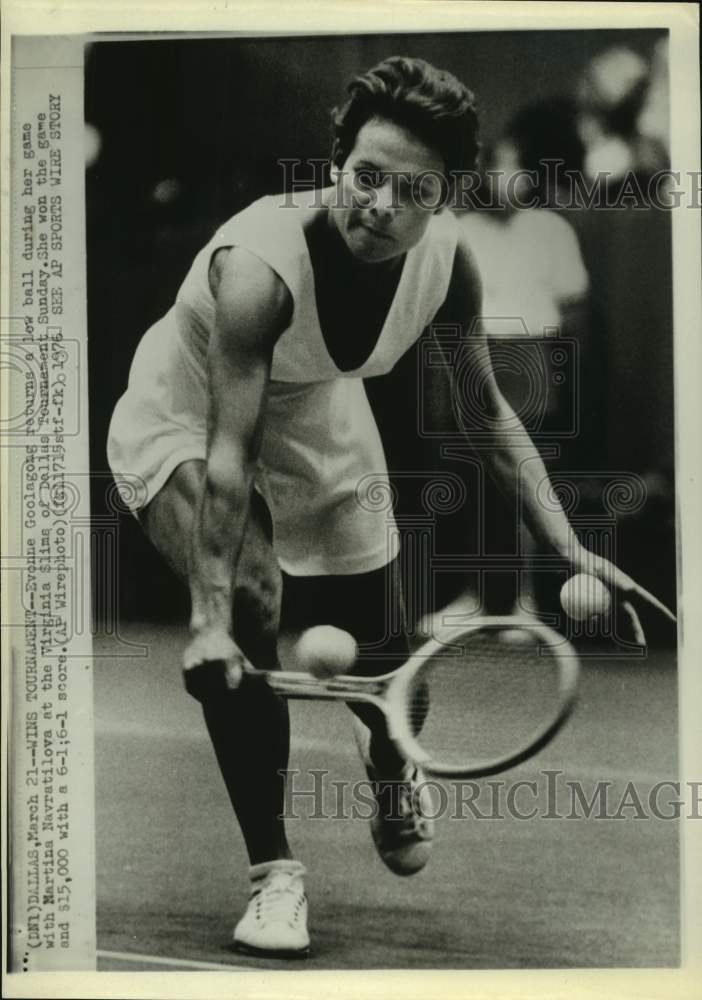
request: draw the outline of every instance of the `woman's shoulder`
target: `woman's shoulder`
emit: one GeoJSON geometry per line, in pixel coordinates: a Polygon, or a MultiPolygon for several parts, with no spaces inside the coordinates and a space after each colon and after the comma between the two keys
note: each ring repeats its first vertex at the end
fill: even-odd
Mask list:
{"type": "Polygon", "coordinates": [[[283,193],[262,196],[249,204],[221,225],[210,242],[208,260],[212,263],[223,262],[218,266],[225,268],[226,255],[216,253],[221,249],[239,249],[256,258],[279,276],[294,294],[304,268],[305,244],[303,229],[307,201],[290,197],[283,193]]]}
{"type": "Polygon", "coordinates": [[[277,338],[288,323],[292,314],[293,302],[286,282],[265,260],[240,248],[234,247],[214,261],[210,279],[211,293],[216,303],[220,319],[225,329],[239,340],[246,339],[246,332],[259,339],[263,332],[272,343],[277,338]]]}

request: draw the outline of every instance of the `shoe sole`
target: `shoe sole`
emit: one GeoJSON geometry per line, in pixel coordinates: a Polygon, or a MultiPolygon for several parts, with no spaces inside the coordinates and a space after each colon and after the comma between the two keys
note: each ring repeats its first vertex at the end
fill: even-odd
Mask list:
{"type": "Polygon", "coordinates": [[[411,868],[403,867],[394,863],[377,851],[379,858],[390,872],[396,876],[403,878],[407,878],[415,875],[424,870],[430,859],[428,858],[418,867],[411,868]]]}
{"type": "Polygon", "coordinates": [[[232,949],[237,952],[257,957],[279,959],[304,959],[310,956],[311,952],[311,946],[301,949],[272,949],[260,948],[234,940],[232,944],[232,949]]]}
{"type": "Polygon", "coordinates": [[[411,846],[415,847],[421,844],[426,845],[426,855],[418,865],[415,860],[414,865],[408,866],[401,856],[393,856],[394,852],[390,851],[384,851],[376,838],[374,829],[371,825],[371,838],[377,854],[387,869],[397,876],[402,877],[410,877],[417,874],[425,868],[431,858],[433,847],[433,839],[429,840],[418,841],[411,846]]]}

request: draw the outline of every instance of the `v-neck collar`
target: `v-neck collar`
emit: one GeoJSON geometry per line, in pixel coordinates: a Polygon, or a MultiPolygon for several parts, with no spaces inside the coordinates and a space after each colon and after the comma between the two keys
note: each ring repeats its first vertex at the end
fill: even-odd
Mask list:
{"type": "Polygon", "coordinates": [[[410,259],[426,237],[427,233],[423,234],[422,240],[405,254],[402,262],[400,276],[392,299],[381,328],[372,350],[361,364],[355,368],[347,369],[339,368],[329,350],[322,330],[317,301],[315,276],[304,226],[305,217],[304,213],[300,220],[299,230],[305,253],[306,266],[313,298],[311,309],[315,324],[314,333],[330,364],[339,375],[347,377],[361,376],[364,369],[376,361],[387,338],[393,315],[398,309],[410,269],[410,259]]]}

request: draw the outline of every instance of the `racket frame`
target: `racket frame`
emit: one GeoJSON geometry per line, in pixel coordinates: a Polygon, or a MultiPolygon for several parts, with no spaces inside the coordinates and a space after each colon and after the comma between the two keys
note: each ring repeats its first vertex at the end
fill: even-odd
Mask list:
{"type": "Polygon", "coordinates": [[[394,671],[378,676],[344,674],[325,678],[316,678],[306,672],[246,670],[251,677],[258,677],[280,695],[288,698],[370,703],[377,706],[386,716],[389,734],[404,756],[437,777],[470,778],[482,777],[506,770],[533,756],[553,739],[572,713],[577,698],[579,667],[577,654],[567,639],[539,621],[511,616],[491,616],[472,620],[469,624],[444,626],[413,653],[403,665],[394,671]],[[519,748],[502,756],[470,761],[460,765],[433,759],[413,734],[408,710],[413,684],[434,655],[460,646],[461,640],[477,632],[488,630],[501,631],[520,628],[528,630],[553,655],[558,668],[559,708],[548,724],[539,726],[519,748]]]}

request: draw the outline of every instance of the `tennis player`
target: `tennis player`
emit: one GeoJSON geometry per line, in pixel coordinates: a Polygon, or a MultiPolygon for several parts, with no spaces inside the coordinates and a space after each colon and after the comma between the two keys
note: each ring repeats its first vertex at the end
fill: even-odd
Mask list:
{"type": "MultiPolygon", "coordinates": [[[[148,496],[136,513],[149,539],[191,590],[191,640],[184,657],[185,688],[202,702],[205,721],[250,856],[251,898],[233,936],[238,947],[267,955],[304,955],[309,947],[303,864],[292,856],[282,818],[290,730],[286,704],[264,685],[239,685],[243,663],[269,668],[276,666],[278,630],[329,624],[349,631],[361,646],[356,669],[379,674],[400,665],[408,653],[407,637],[388,625],[403,619],[396,550],[386,513],[359,502],[357,486],[368,474],[386,478],[384,453],[362,380],[387,372],[434,320],[461,322],[466,332],[481,309],[480,284],[470,249],[459,237],[452,211],[436,208],[452,172],[473,169],[478,147],[473,94],[455,78],[418,59],[392,57],[351,82],[348,102],[333,114],[332,185],[301,197],[263,197],[225,223],[196,257],[171,309],[145,334],[136,352],[127,387],[111,419],[108,453],[115,478],[140,476],[148,496]]],[[[630,598],[647,596],[628,576],[582,549],[562,512],[539,504],[536,488],[546,471],[497,388],[482,339],[466,336],[464,363],[472,366],[496,434],[488,462],[495,479],[512,496],[520,488],[533,534],[573,572],[585,570],[604,579],[627,609],[638,641],[644,637],[630,598]]],[[[399,756],[374,708],[354,706],[363,760],[380,806],[370,825],[382,861],[398,875],[421,870],[431,852],[433,830],[421,772],[399,756]]]]}

